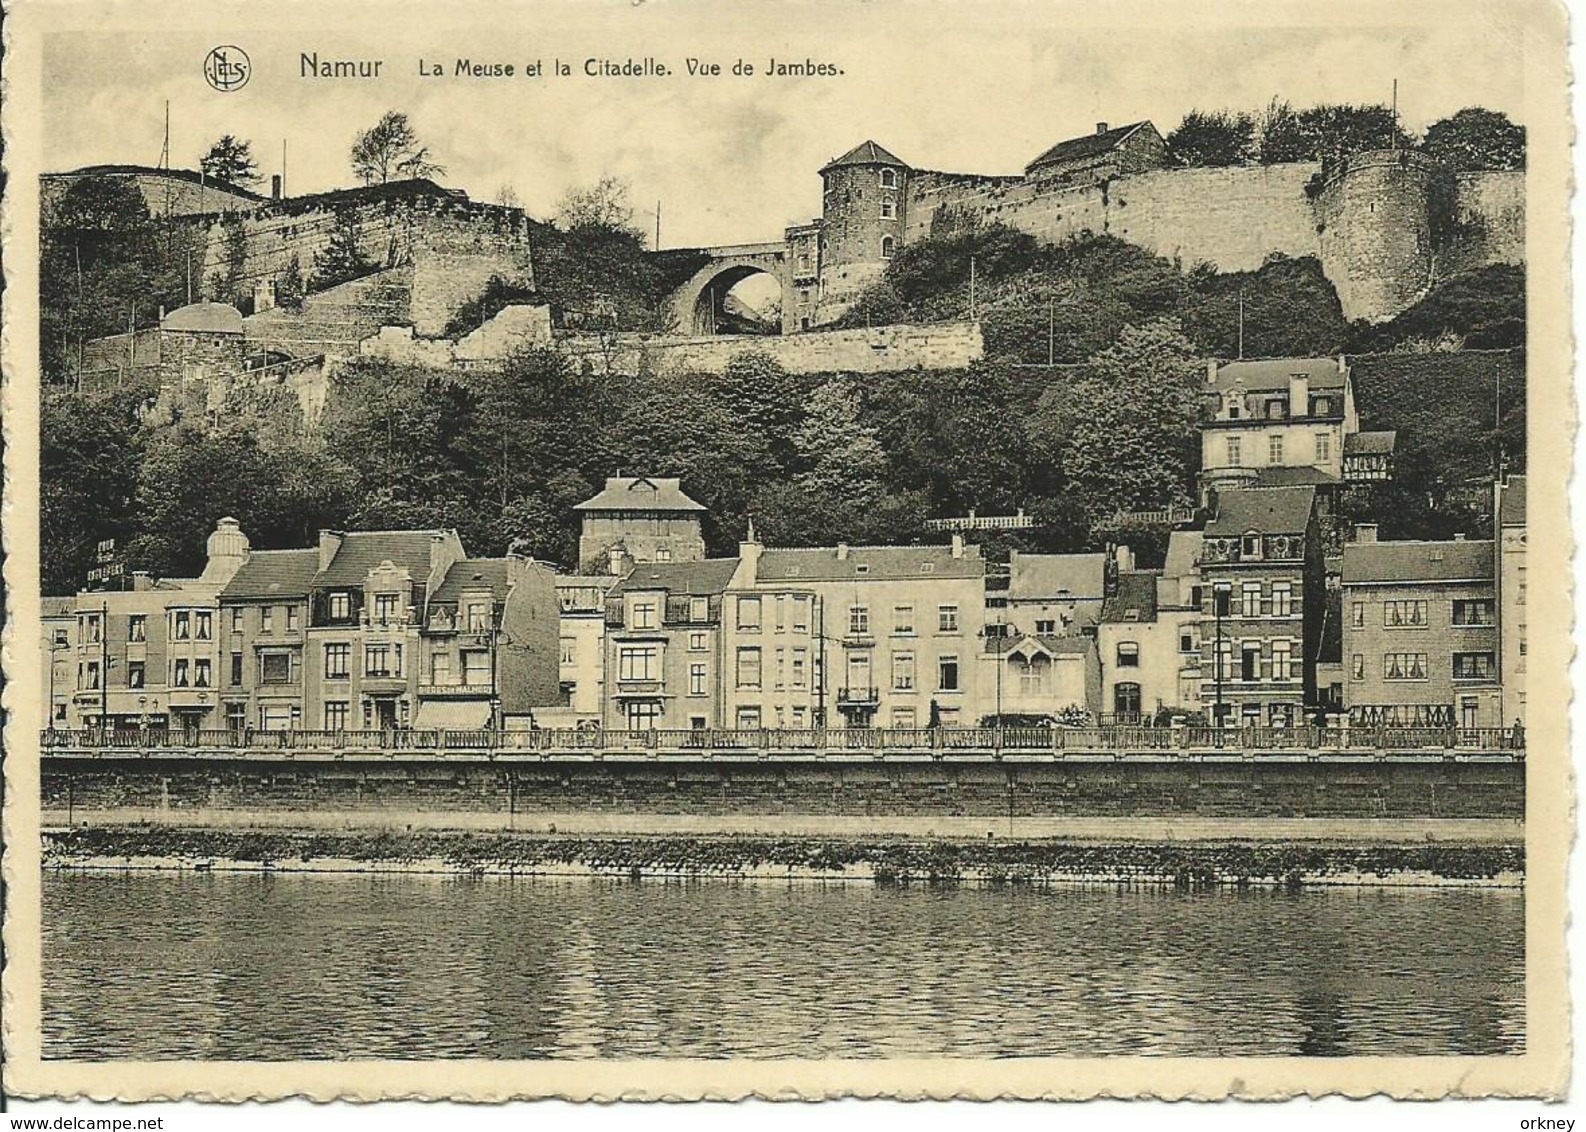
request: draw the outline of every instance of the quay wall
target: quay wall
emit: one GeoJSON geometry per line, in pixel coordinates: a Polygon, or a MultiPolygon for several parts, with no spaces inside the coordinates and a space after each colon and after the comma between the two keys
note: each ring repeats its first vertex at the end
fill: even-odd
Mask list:
{"type": "Polygon", "coordinates": [[[1523,819],[1525,764],[1505,762],[1179,762],[771,763],[758,760],[667,760],[663,762],[470,762],[366,760],[198,763],[189,758],[43,758],[43,808],[90,820],[94,812],[141,810],[178,819],[183,812],[286,814],[489,814],[673,815],[698,817],[971,818],[1112,817],[1407,819],[1523,819]]]}

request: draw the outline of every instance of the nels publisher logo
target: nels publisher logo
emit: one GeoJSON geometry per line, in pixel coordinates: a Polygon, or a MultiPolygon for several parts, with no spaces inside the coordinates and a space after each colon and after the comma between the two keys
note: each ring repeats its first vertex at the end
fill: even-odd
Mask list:
{"type": "Polygon", "coordinates": [[[246,85],[251,75],[251,62],[247,54],[241,48],[230,45],[216,47],[209,52],[204,63],[204,75],[209,84],[218,91],[227,92],[237,90],[246,85]]]}

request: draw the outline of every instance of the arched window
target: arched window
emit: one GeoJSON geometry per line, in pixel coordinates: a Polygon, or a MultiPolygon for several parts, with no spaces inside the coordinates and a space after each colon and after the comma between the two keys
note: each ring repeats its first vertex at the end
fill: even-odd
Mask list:
{"type": "Polygon", "coordinates": [[[889,235],[883,237],[881,241],[881,255],[883,259],[889,259],[893,256],[896,242],[894,237],[889,235]]]}
{"type": "Polygon", "coordinates": [[[897,175],[895,169],[885,168],[880,171],[880,187],[891,189],[897,187],[897,175]]]}

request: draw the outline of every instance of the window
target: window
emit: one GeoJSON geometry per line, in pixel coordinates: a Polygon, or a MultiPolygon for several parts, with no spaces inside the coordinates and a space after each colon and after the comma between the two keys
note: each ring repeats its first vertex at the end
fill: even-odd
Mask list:
{"type": "Polygon", "coordinates": [[[656,625],[656,601],[649,599],[643,599],[634,601],[633,606],[632,629],[654,629],[656,625]]]}
{"type": "Polygon", "coordinates": [[[760,647],[740,647],[737,651],[737,663],[736,667],[737,687],[741,689],[756,689],[761,687],[762,673],[762,661],[760,647]]]}
{"type": "Polygon", "coordinates": [[[808,662],[808,650],[803,648],[794,648],[791,654],[791,685],[795,688],[804,688],[807,682],[808,662]]]}
{"type": "Polygon", "coordinates": [[[1192,706],[1199,702],[1199,678],[1192,675],[1181,675],[1179,681],[1178,697],[1181,705],[1192,706]]]}
{"type": "Polygon", "coordinates": [[[179,640],[188,640],[192,637],[191,616],[188,611],[179,611],[174,614],[174,639],[179,640]]]}
{"type": "Polygon", "coordinates": [[[1226,437],[1226,465],[1234,467],[1242,466],[1242,449],[1241,438],[1237,436],[1226,437]]]}
{"type": "Polygon", "coordinates": [[[672,559],[671,547],[664,545],[655,547],[654,558],[655,562],[670,562],[672,559]]]}
{"type": "Polygon", "coordinates": [[[1281,467],[1284,461],[1284,438],[1281,434],[1268,437],[1268,464],[1281,467]]]}
{"type": "Polygon", "coordinates": [[[187,658],[179,658],[173,662],[173,674],[172,683],[174,687],[183,688],[190,686],[190,666],[187,658]]]}
{"type": "Polygon", "coordinates": [[[128,687],[135,689],[146,687],[146,664],[142,661],[129,661],[127,666],[128,682],[128,687]]]}
{"type": "Polygon", "coordinates": [[[663,706],[659,701],[650,700],[630,702],[625,706],[626,723],[629,729],[634,731],[654,729],[663,712],[663,706]]]}
{"type": "Polygon", "coordinates": [[[52,643],[55,646],[64,647],[69,645],[69,630],[62,628],[57,628],[53,630],[52,643]]]}
{"type": "Polygon", "coordinates": [[[1329,397],[1320,397],[1315,399],[1314,415],[1321,417],[1329,416],[1332,412],[1332,403],[1329,397]]]}
{"type": "Polygon", "coordinates": [[[708,647],[706,632],[692,632],[689,634],[688,645],[689,651],[697,652],[702,651],[706,651],[708,647]]]}
{"type": "Polygon", "coordinates": [[[870,629],[868,605],[857,605],[849,607],[849,635],[862,636],[868,635],[870,629]]]}
{"type": "Polygon", "coordinates": [[[1135,642],[1126,641],[1118,643],[1116,650],[1116,662],[1118,667],[1139,667],[1139,645],[1135,642]]]}
{"type": "Polygon", "coordinates": [[[916,687],[916,671],[915,658],[912,653],[895,653],[892,658],[893,689],[897,691],[914,691],[916,687]]]}
{"type": "Polygon", "coordinates": [[[1493,678],[1495,670],[1495,654],[1487,651],[1477,653],[1454,653],[1453,658],[1453,679],[1458,680],[1484,680],[1493,678]]]}
{"type": "Polygon", "coordinates": [[[917,728],[917,718],[916,709],[910,705],[905,707],[896,707],[892,709],[892,728],[903,730],[911,730],[917,728]]]}
{"type": "Polygon", "coordinates": [[[705,663],[692,663],[689,670],[689,685],[688,694],[692,696],[703,696],[707,694],[707,687],[708,669],[705,663]]]}
{"type": "Polygon", "coordinates": [[[469,686],[482,686],[490,683],[490,653],[486,650],[465,650],[460,653],[462,672],[462,684],[469,686]]]}
{"type": "Polygon", "coordinates": [[[467,603],[466,610],[466,630],[471,633],[484,633],[489,631],[491,627],[491,603],[484,601],[475,601],[467,603]]]}
{"type": "Polygon", "coordinates": [[[1425,653],[1404,653],[1385,653],[1384,662],[1383,679],[1389,681],[1423,680],[1427,678],[1427,659],[1425,653]]]}
{"type": "Polygon", "coordinates": [[[1032,662],[1025,662],[1019,668],[1019,691],[1022,696],[1039,696],[1044,690],[1044,683],[1045,667],[1032,662]]]}
{"type": "Polygon", "coordinates": [[[914,605],[896,605],[893,610],[893,618],[892,631],[893,635],[906,636],[911,636],[915,634],[914,613],[914,605]]]}
{"type": "Polygon", "coordinates": [[[564,666],[574,664],[576,659],[576,638],[570,637],[560,637],[560,658],[559,663],[564,666]]]}
{"type": "Polygon", "coordinates": [[[213,616],[211,611],[199,611],[194,614],[195,628],[195,639],[202,640],[210,640],[213,636],[213,616]]]}
{"type": "Polygon", "coordinates": [[[324,652],[325,659],[324,672],[326,678],[337,679],[346,679],[349,674],[350,645],[343,643],[325,645],[324,652]]]}
{"type": "Polygon", "coordinates": [[[896,202],[892,200],[884,200],[880,202],[880,218],[884,220],[891,220],[896,218],[896,202]]]}
{"type": "Polygon", "coordinates": [[[86,677],[84,685],[87,689],[96,690],[100,688],[100,664],[96,661],[86,664],[86,677]]]}
{"type": "Polygon", "coordinates": [[[1233,642],[1229,641],[1222,641],[1217,644],[1216,649],[1215,679],[1220,681],[1228,679],[1232,670],[1233,642]]]}
{"type": "Polygon", "coordinates": [[[762,626],[762,605],[760,597],[739,597],[737,601],[737,626],[740,631],[759,633],[762,626]]]}
{"type": "Polygon", "coordinates": [[[950,655],[939,657],[938,662],[938,689],[942,691],[959,691],[959,665],[957,656],[950,655]]]}
{"type": "Polygon", "coordinates": [[[1243,583],[1241,592],[1242,596],[1242,616],[1246,618],[1255,618],[1260,616],[1261,610],[1262,585],[1258,582],[1243,583]]]}
{"type": "Polygon", "coordinates": [[[1352,604],[1351,617],[1352,628],[1363,628],[1364,622],[1365,607],[1364,603],[1356,602],[1352,604]]]}
{"type": "Polygon", "coordinates": [[[298,631],[300,623],[299,618],[299,609],[294,605],[289,605],[285,607],[285,629],[289,632],[294,632],[298,631]]]}
{"type": "Polygon", "coordinates": [[[1356,682],[1365,680],[1365,657],[1361,654],[1354,654],[1352,657],[1351,674],[1351,679],[1356,682]]]}
{"type": "Polygon", "coordinates": [[[1517,586],[1516,591],[1516,604],[1521,605],[1526,604],[1526,567],[1519,565],[1516,569],[1517,586]]]}
{"type": "Polygon", "coordinates": [[[1458,626],[1492,626],[1495,622],[1494,616],[1495,606],[1492,600],[1454,600],[1453,605],[1453,625],[1458,626]]]}
{"type": "Polygon", "coordinates": [[[1283,639],[1272,642],[1271,677],[1272,681],[1286,681],[1292,679],[1291,657],[1292,643],[1283,639]]]}
{"type": "Polygon", "coordinates": [[[1280,581],[1272,583],[1272,593],[1271,612],[1274,617],[1290,617],[1293,611],[1292,598],[1292,583],[1280,581]]]}
{"type": "Polygon", "coordinates": [[[956,604],[939,605],[938,633],[959,633],[959,610],[956,604]]]}
{"type": "Polygon", "coordinates": [[[446,652],[436,652],[431,655],[430,672],[430,682],[435,685],[450,685],[452,681],[451,655],[446,652]]]}
{"type": "MultiPolygon", "coordinates": [[[[291,683],[292,677],[292,655],[284,650],[261,652],[259,657],[260,669],[260,684],[274,685],[291,683]]],[[[342,675],[345,676],[345,650],[347,646],[329,646],[344,649],[342,659],[342,675]]],[[[327,677],[329,673],[329,653],[327,649],[327,677]]]]}
{"type": "Polygon", "coordinates": [[[268,634],[273,632],[273,607],[269,606],[262,606],[260,613],[260,632],[263,634],[268,634]]]}
{"type": "Polygon", "coordinates": [[[365,677],[386,678],[395,675],[392,665],[392,651],[391,646],[384,644],[366,646],[364,673],[365,677]]]}
{"type": "Polygon", "coordinates": [[[1261,535],[1254,533],[1250,533],[1243,536],[1241,544],[1241,554],[1243,558],[1256,560],[1262,558],[1262,544],[1261,535]]]}
{"type": "Polygon", "coordinates": [[[1138,683],[1124,682],[1115,685],[1113,709],[1116,714],[1122,716],[1139,716],[1141,709],[1141,687],[1138,683]]]}
{"type": "Polygon", "coordinates": [[[236,607],[231,610],[231,631],[235,634],[241,634],[244,630],[244,610],[240,607],[236,607]]]}
{"type": "Polygon", "coordinates": [[[1425,600],[1389,600],[1384,603],[1384,626],[1396,628],[1425,626],[1427,622],[1427,604],[1425,600]]]}
{"type": "Polygon", "coordinates": [[[799,633],[809,632],[810,621],[809,616],[810,601],[804,596],[795,596],[792,601],[792,631],[799,633]]]}
{"type": "Polygon", "coordinates": [[[349,714],[349,703],[345,701],[327,701],[324,705],[324,729],[328,731],[344,731],[348,728],[349,714]]]}
{"type": "Polygon", "coordinates": [[[146,640],[146,627],[147,617],[143,614],[133,614],[128,617],[128,638],[130,642],[142,642],[146,640]]]}
{"type": "Polygon", "coordinates": [[[628,646],[619,649],[619,680],[634,681],[647,681],[657,679],[659,649],[654,646],[628,646]]]}
{"type": "Polygon", "coordinates": [[[230,656],[229,676],[228,681],[229,685],[233,687],[241,686],[243,682],[243,676],[244,654],[240,652],[232,652],[230,656]]]}
{"type": "Polygon", "coordinates": [[[1331,437],[1329,433],[1319,432],[1314,435],[1314,459],[1317,466],[1331,461],[1331,437]]]}
{"type": "Polygon", "coordinates": [[[1241,645],[1240,658],[1239,680],[1246,682],[1255,682],[1261,679],[1261,645],[1257,642],[1245,642],[1241,645]]]}
{"type": "Polygon", "coordinates": [[[345,592],[337,592],[329,595],[328,602],[328,616],[333,619],[348,619],[351,615],[351,602],[350,595],[345,592]]]}
{"type": "Polygon", "coordinates": [[[883,237],[881,241],[881,257],[884,259],[889,259],[893,257],[896,242],[893,236],[888,235],[883,237]]]}
{"type": "Polygon", "coordinates": [[[1054,635],[1056,632],[1056,621],[1053,619],[1036,619],[1034,623],[1034,630],[1037,635],[1054,635]]]}
{"type": "Polygon", "coordinates": [[[689,620],[696,623],[702,623],[709,621],[709,601],[707,597],[699,596],[689,598],[689,620]]]}
{"type": "Polygon", "coordinates": [[[889,189],[897,187],[897,174],[895,169],[885,168],[880,171],[879,181],[880,187],[889,189]]]}
{"type": "Polygon", "coordinates": [[[211,686],[212,672],[212,661],[207,658],[197,658],[194,662],[194,687],[206,688],[211,686]]]}

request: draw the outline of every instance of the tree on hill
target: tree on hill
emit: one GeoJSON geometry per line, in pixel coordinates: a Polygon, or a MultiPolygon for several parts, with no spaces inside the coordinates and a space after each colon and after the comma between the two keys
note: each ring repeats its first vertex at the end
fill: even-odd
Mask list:
{"type": "Polygon", "coordinates": [[[1357,352],[1388,352],[1418,342],[1435,343],[1456,335],[1467,349],[1505,349],[1525,346],[1526,325],[1526,280],[1524,267],[1499,263],[1441,281],[1420,300],[1388,322],[1377,325],[1357,324],[1351,335],[1351,349],[1357,352]]]}
{"type": "Polygon", "coordinates": [[[387,111],[371,129],[359,132],[350,151],[350,160],[353,172],[366,184],[387,183],[394,175],[400,178],[432,178],[445,174],[445,167],[433,161],[428,147],[421,144],[406,114],[399,111],[387,111]]]}
{"type": "Polygon", "coordinates": [[[251,143],[246,140],[240,140],[229,134],[225,134],[213,143],[200,160],[200,168],[207,177],[220,182],[246,188],[259,182],[258,163],[251,152],[251,143]]]}
{"type": "Polygon", "coordinates": [[[1250,163],[1255,158],[1255,121],[1253,116],[1245,112],[1219,111],[1207,112],[1191,110],[1165,140],[1171,154],[1181,165],[1201,167],[1230,166],[1250,163]]]}
{"type": "Polygon", "coordinates": [[[625,179],[609,175],[601,178],[593,185],[569,189],[559,201],[556,212],[557,223],[565,232],[587,227],[596,227],[631,235],[643,240],[644,231],[633,223],[634,211],[630,199],[631,187],[625,179]]]}
{"type": "Polygon", "coordinates": [[[1336,292],[1316,258],[1273,255],[1255,272],[1219,273],[1212,271],[1190,273],[1190,293],[1182,308],[1183,333],[1205,353],[1223,358],[1333,355],[1344,348],[1350,331],[1336,292]]]}
{"type": "Polygon", "coordinates": [[[379,267],[363,253],[361,224],[355,208],[342,207],[334,213],[329,243],[316,253],[313,277],[309,290],[318,291],[370,274],[379,267]]]}
{"type": "Polygon", "coordinates": [[[1473,107],[1461,110],[1452,116],[1433,123],[1426,130],[1423,146],[1426,153],[1459,171],[1494,170],[1519,170],[1525,168],[1526,130],[1502,113],[1473,107]]]}
{"type": "Polygon", "coordinates": [[[1413,147],[1415,141],[1397,125],[1393,111],[1384,105],[1323,104],[1296,112],[1286,101],[1273,99],[1262,116],[1258,131],[1258,156],[1262,164],[1331,160],[1336,160],[1357,152],[1413,147]]]}

